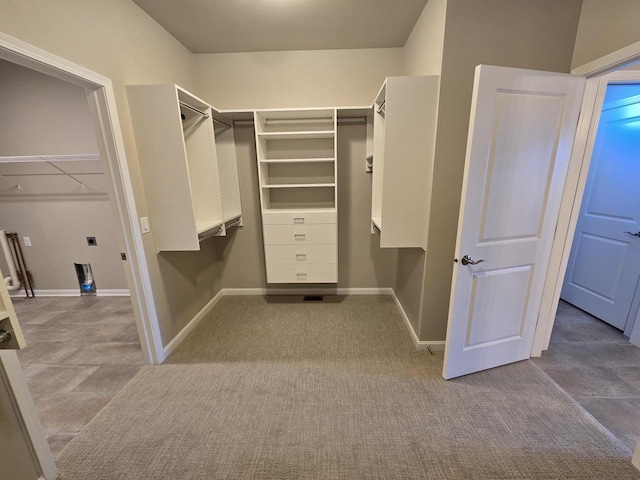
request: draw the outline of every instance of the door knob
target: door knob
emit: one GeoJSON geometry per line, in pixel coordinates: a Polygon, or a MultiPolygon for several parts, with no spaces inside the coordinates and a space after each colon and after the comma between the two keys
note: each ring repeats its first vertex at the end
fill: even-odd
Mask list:
{"type": "Polygon", "coordinates": [[[629,232],[630,231],[626,231],[623,233],[629,234],[633,236],[640,237],[640,231],[635,233],[629,232]]]}
{"type": "Polygon", "coordinates": [[[474,261],[467,255],[466,255],[462,257],[461,262],[464,265],[476,265],[483,262],[485,261],[482,259],[474,261]]]}

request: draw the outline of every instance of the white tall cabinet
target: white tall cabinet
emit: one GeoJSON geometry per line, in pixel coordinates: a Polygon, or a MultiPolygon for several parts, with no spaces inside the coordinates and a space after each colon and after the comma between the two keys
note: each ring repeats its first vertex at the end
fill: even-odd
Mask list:
{"type": "Polygon", "coordinates": [[[294,110],[270,110],[256,111],[254,115],[263,233],[267,279],[267,283],[337,283],[337,117],[335,109],[294,110]]]}
{"type": "Polygon", "coordinates": [[[148,206],[156,251],[191,251],[200,249],[200,241],[210,236],[226,235],[226,227],[241,224],[241,211],[232,123],[207,103],[176,85],[127,85],[127,94],[148,206]]]}
{"type": "Polygon", "coordinates": [[[373,142],[372,231],[380,234],[380,246],[390,248],[417,247],[426,249],[426,243],[429,218],[439,89],[439,76],[409,76],[405,77],[387,77],[374,103],[373,142]]]}

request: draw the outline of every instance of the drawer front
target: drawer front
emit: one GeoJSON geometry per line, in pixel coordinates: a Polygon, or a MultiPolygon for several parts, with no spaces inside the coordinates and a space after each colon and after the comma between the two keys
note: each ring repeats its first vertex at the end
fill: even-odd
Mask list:
{"type": "Polygon", "coordinates": [[[267,263],[266,267],[267,273],[267,283],[337,283],[337,264],[309,264],[303,265],[281,264],[271,264],[267,263]]]}
{"type": "Polygon", "coordinates": [[[333,264],[337,263],[337,245],[332,245],[265,245],[266,264],[333,264]]]}
{"type": "Polygon", "coordinates": [[[263,224],[268,225],[292,225],[321,224],[336,224],[336,212],[308,212],[302,211],[297,213],[289,212],[267,212],[263,213],[263,224]]]}
{"type": "Polygon", "coordinates": [[[265,245],[298,245],[321,244],[337,244],[337,225],[333,224],[325,224],[323,225],[263,225],[264,241],[265,245]]]}

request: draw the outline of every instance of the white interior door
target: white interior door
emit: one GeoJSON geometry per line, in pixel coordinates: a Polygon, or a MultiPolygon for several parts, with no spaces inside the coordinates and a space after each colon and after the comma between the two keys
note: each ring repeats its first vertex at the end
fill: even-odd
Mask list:
{"type": "Polygon", "coordinates": [[[561,297],[565,300],[618,328],[624,330],[630,315],[634,315],[632,305],[640,274],[640,166],[640,96],[605,106],[601,115],[587,181],[561,297]]]}
{"type": "Polygon", "coordinates": [[[579,76],[479,65],[476,69],[456,249],[457,262],[454,269],[443,375],[447,379],[529,358],[534,334],[553,237],[583,94],[585,79],[579,76]],[[477,264],[467,263],[465,256],[477,264]]]}

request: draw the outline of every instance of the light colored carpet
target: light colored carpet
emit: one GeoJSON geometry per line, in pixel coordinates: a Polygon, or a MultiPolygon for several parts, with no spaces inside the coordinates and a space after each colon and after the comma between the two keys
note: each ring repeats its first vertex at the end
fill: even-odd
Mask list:
{"type": "Polygon", "coordinates": [[[630,453],[529,361],[446,382],[440,376],[442,357],[416,352],[390,297],[338,297],[320,305],[258,297],[226,297],[171,358],[171,365],[145,367],[58,457],[61,479],[423,479],[522,479],[533,478],[576,479],[637,479],[640,475],[630,464],[630,453]]]}

